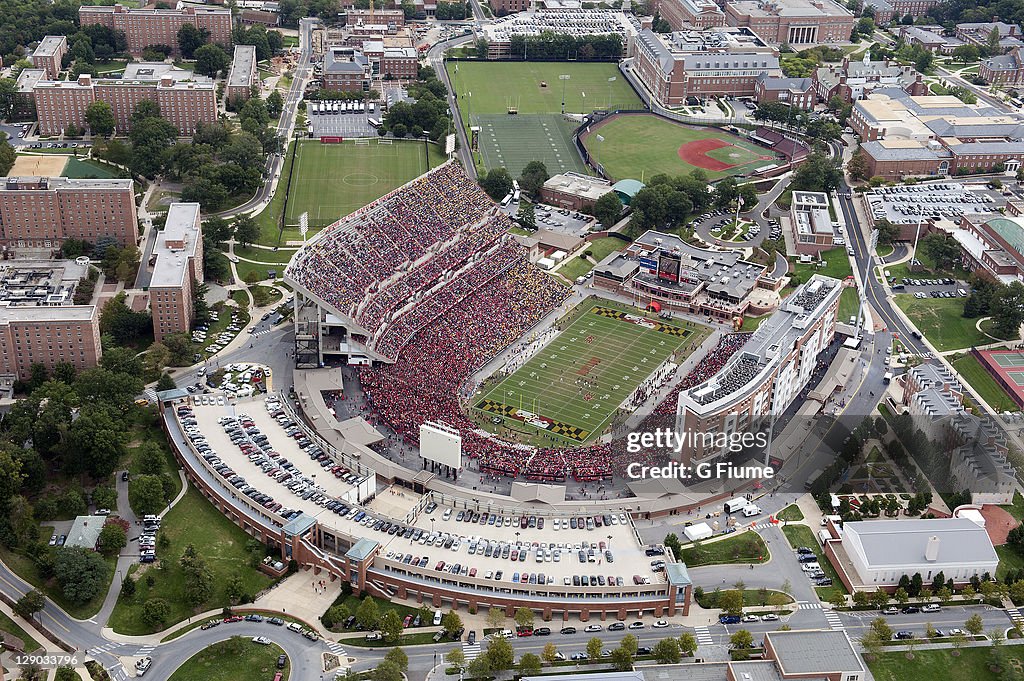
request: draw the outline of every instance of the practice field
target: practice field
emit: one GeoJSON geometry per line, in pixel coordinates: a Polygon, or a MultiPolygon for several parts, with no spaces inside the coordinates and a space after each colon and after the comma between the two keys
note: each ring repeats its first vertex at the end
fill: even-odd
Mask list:
{"type": "MultiPolygon", "coordinates": [[[[296,226],[303,211],[309,213],[309,224],[312,229],[321,228],[360,208],[427,171],[427,152],[422,142],[395,142],[391,144],[378,144],[377,140],[370,140],[368,145],[357,145],[352,141],[336,144],[325,144],[313,140],[298,142],[296,149],[295,166],[291,176],[285,226],[296,226]]],[[[429,145],[431,167],[438,165],[444,160],[442,151],[435,145],[429,145]]]]}
{"type": "Polygon", "coordinates": [[[474,403],[473,408],[484,417],[482,425],[503,436],[526,435],[518,439],[536,441],[539,433],[549,443],[577,445],[591,440],[602,434],[620,405],[667,359],[682,348],[687,355],[706,337],[706,327],[673,320],[670,324],[660,319],[590,302],[589,309],[582,313],[543,349],[474,403]]]}
{"type": "Polygon", "coordinates": [[[572,133],[576,125],[559,115],[532,114],[512,116],[505,114],[473,115],[473,124],[481,127],[479,145],[479,151],[487,169],[505,167],[514,177],[518,177],[525,166],[535,160],[543,162],[551,174],[569,171],[587,173],[586,168],[572,141],[572,133]]]}
{"type": "Polygon", "coordinates": [[[643,114],[625,114],[612,117],[592,127],[583,137],[583,142],[591,156],[603,165],[607,173],[614,179],[637,178],[661,173],[676,175],[687,173],[700,167],[712,181],[730,175],[744,175],[762,166],[775,164],[777,157],[771,150],[760,147],[737,136],[717,129],[678,124],[653,115],[643,114]]]}
{"type": "Polygon", "coordinates": [[[15,162],[8,174],[9,177],[58,177],[62,175],[69,160],[69,156],[59,155],[17,155],[15,162]]]}

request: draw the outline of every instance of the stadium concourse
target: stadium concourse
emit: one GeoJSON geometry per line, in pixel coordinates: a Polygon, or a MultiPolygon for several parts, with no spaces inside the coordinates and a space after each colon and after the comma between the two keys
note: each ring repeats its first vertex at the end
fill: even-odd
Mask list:
{"type": "MultiPolygon", "coordinates": [[[[365,333],[367,354],[382,360],[360,369],[359,376],[371,423],[392,431],[403,443],[418,447],[419,426],[426,421],[441,421],[461,431],[463,453],[477,461],[481,475],[551,482],[600,482],[625,473],[625,442],[621,440],[578,447],[531,447],[505,442],[479,429],[465,411],[458,394],[475,371],[526,334],[568,298],[570,290],[528,262],[525,250],[507,235],[511,222],[457,165],[449,162],[330,226],[299,251],[286,271],[285,277],[329,313],[350,322],[349,337],[354,344],[365,333]]],[[[748,339],[750,334],[728,334],[661,401],[647,419],[663,419],[676,411],[678,393],[716,373],[748,339]]],[[[660,457],[652,452],[651,463],[660,457]]]]}

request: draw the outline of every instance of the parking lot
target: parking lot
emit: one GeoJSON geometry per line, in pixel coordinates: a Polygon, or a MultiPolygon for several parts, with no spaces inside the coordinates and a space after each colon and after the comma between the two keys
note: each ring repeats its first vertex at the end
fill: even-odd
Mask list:
{"type": "MultiPolygon", "coordinates": [[[[535,204],[535,215],[537,228],[581,236],[585,235],[596,222],[591,216],[569,209],[563,209],[543,204],[535,204]]],[[[501,208],[513,218],[518,215],[519,207],[519,202],[511,201],[501,208]]]]}
{"type": "Polygon", "coordinates": [[[915,298],[923,299],[928,298],[950,298],[967,297],[969,293],[969,284],[950,278],[937,278],[933,279],[915,278],[903,278],[898,281],[893,277],[889,277],[891,285],[894,290],[913,294],[915,298]]]}
{"type": "Polygon", "coordinates": [[[943,182],[879,188],[865,195],[875,220],[886,219],[895,224],[915,223],[920,219],[947,219],[957,223],[962,216],[996,212],[1001,207],[1005,205],[1005,199],[999,191],[993,190],[984,185],[967,185],[943,182]]]}
{"type": "Polygon", "coordinates": [[[327,113],[308,114],[307,119],[312,129],[312,136],[316,138],[335,136],[345,138],[356,138],[377,137],[377,130],[369,124],[368,117],[374,117],[374,113],[362,113],[327,113]]]}

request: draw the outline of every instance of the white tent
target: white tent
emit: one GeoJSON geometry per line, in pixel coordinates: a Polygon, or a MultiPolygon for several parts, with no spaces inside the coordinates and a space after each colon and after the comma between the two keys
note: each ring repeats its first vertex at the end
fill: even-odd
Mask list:
{"type": "Polygon", "coordinates": [[[690,541],[700,541],[708,538],[712,536],[713,532],[707,523],[702,522],[684,528],[684,533],[690,541]]]}

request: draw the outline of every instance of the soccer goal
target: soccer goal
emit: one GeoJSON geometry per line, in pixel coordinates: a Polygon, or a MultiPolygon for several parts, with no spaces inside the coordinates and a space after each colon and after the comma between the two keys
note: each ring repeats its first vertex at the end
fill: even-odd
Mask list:
{"type": "Polygon", "coordinates": [[[381,145],[392,145],[394,140],[390,139],[382,138],[378,138],[378,144],[381,145]]]}
{"type": "Polygon", "coordinates": [[[353,143],[357,146],[369,146],[369,138],[356,138],[353,143]]]}

